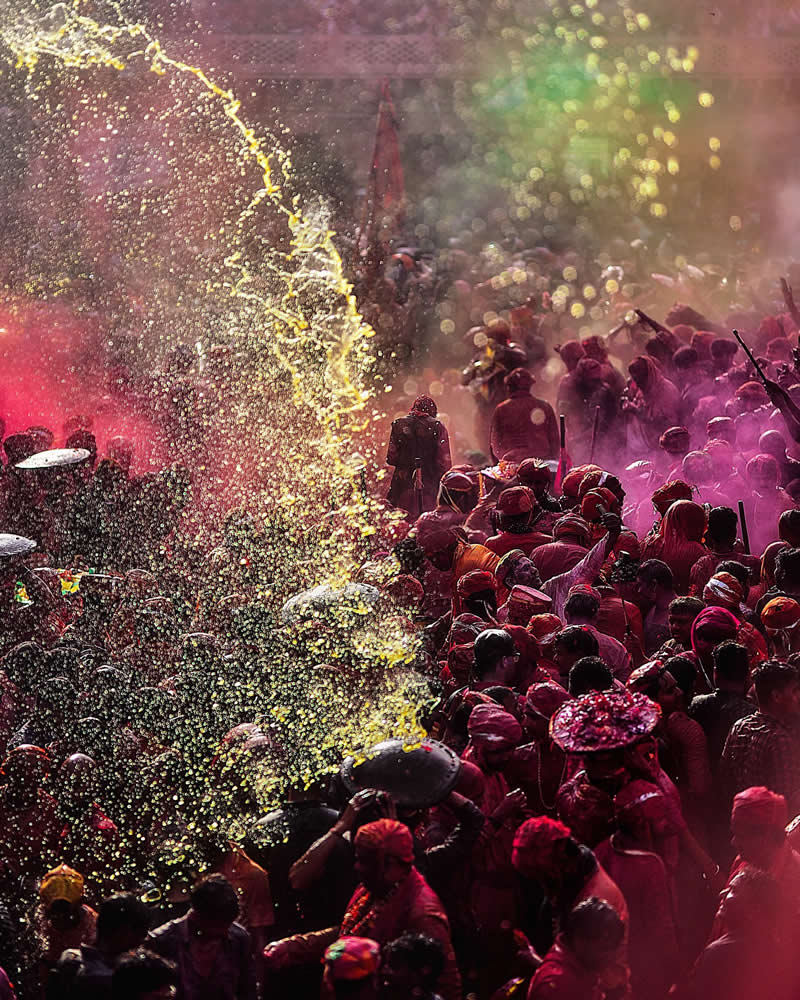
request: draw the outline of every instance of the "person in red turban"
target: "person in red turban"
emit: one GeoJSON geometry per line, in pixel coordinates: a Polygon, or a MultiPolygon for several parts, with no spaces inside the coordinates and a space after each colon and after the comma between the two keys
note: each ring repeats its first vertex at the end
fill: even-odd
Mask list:
{"type": "Polygon", "coordinates": [[[524,486],[516,486],[503,491],[497,500],[496,514],[499,524],[499,531],[485,542],[487,547],[501,557],[513,550],[521,550],[528,556],[538,546],[551,541],[551,535],[537,530],[536,525],[543,513],[532,490],[524,486]]]}
{"type": "Polygon", "coordinates": [[[659,443],[661,450],[665,453],[668,470],[664,478],[669,481],[674,478],[680,473],[684,457],[690,450],[690,435],[688,429],[682,426],[674,426],[669,428],[660,436],[659,443]]]}
{"type": "Polygon", "coordinates": [[[585,519],[576,514],[568,514],[556,520],[553,530],[553,541],[537,547],[531,554],[531,559],[540,574],[542,581],[546,581],[559,574],[570,571],[585,557],[591,541],[592,529],[585,519]]]}
{"type": "Polygon", "coordinates": [[[473,877],[470,894],[470,904],[476,927],[485,934],[495,934],[504,920],[514,922],[516,907],[510,858],[513,833],[525,803],[522,791],[510,792],[503,770],[516,746],[522,741],[522,728],[515,717],[496,704],[479,704],[472,711],[467,724],[470,741],[462,756],[464,760],[479,766],[484,778],[484,793],[481,808],[485,816],[490,818],[473,853],[473,877]]]}
{"type": "Polygon", "coordinates": [[[528,806],[534,814],[554,813],[557,792],[564,778],[566,770],[566,755],[551,739],[549,731],[550,720],[555,713],[571,696],[561,686],[552,682],[539,682],[531,685],[527,690],[524,701],[522,714],[523,744],[515,749],[503,769],[504,774],[511,785],[518,785],[525,793],[528,806]]]}
{"type": "Polygon", "coordinates": [[[327,949],[341,938],[360,937],[385,945],[407,932],[425,934],[440,943],[445,957],[444,968],[436,987],[444,1000],[462,1000],[461,983],[451,941],[449,921],[440,900],[414,865],[414,840],[409,828],[397,820],[385,818],[361,826],[355,836],[355,867],[359,882],[339,926],[274,942],[265,949],[264,960],[268,971],[276,971],[302,963],[322,960],[327,949]]]}
{"type": "Polygon", "coordinates": [[[746,478],[751,492],[744,497],[744,503],[751,551],[756,556],[761,555],[769,544],[776,540],[776,526],[782,513],[793,508],[794,503],[789,495],[779,485],[780,471],[777,461],[771,454],[757,454],[746,463],[746,478]]]}
{"type": "Polygon", "coordinates": [[[490,451],[493,458],[498,461],[518,462],[530,458],[557,459],[559,452],[560,441],[558,424],[553,408],[548,402],[532,395],[534,377],[526,368],[516,368],[505,377],[505,383],[509,396],[497,405],[492,416],[490,431],[490,451]]]}
{"type": "Polygon", "coordinates": [[[679,951],[672,878],[653,842],[653,833],[657,829],[660,847],[668,831],[676,844],[679,828],[671,826],[664,797],[656,786],[644,780],[633,780],[620,790],[613,801],[619,829],[594,849],[598,861],[623,893],[630,912],[630,946],[631,982],[635,996],[665,998],[674,979],[679,960],[679,951]]]}
{"type": "Polygon", "coordinates": [[[539,505],[545,512],[556,518],[563,512],[558,501],[550,492],[553,481],[553,474],[547,463],[539,459],[532,458],[522,461],[517,470],[517,479],[519,484],[532,489],[539,505]]]}
{"type": "Polygon", "coordinates": [[[622,892],[598,862],[593,851],[577,842],[566,825],[557,820],[544,816],[526,820],[517,830],[513,840],[512,863],[524,883],[530,880],[543,888],[552,919],[547,927],[541,923],[523,928],[539,948],[553,943],[553,931],[557,934],[563,929],[569,914],[583,901],[593,898],[604,900],[616,911],[625,929],[624,940],[616,957],[614,975],[620,984],[627,980],[627,933],[629,921],[628,908],[622,892]]]}

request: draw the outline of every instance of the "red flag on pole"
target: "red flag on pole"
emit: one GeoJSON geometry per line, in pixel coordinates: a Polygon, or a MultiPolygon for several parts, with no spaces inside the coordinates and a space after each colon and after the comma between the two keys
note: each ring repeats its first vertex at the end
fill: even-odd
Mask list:
{"type": "Polygon", "coordinates": [[[554,487],[556,495],[560,494],[563,480],[572,467],[571,459],[566,449],[566,428],[565,417],[563,414],[559,416],[560,432],[560,448],[559,461],[556,473],[554,487]]]}
{"type": "Polygon", "coordinates": [[[368,247],[381,228],[387,225],[401,226],[405,220],[405,191],[403,170],[401,161],[397,119],[388,80],[384,80],[381,86],[381,98],[377,121],[376,133],[363,219],[359,236],[359,244],[368,247]]]}

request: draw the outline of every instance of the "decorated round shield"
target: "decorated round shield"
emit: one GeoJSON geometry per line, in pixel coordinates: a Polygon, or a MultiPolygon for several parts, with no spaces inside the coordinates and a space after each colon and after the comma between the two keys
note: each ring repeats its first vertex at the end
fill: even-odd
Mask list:
{"type": "Polygon", "coordinates": [[[367,750],[363,758],[348,757],[341,766],[341,777],[351,795],[369,787],[389,793],[398,806],[409,808],[426,808],[443,800],[456,784],[460,769],[460,758],[449,748],[436,740],[425,739],[415,745],[396,739],[380,743],[367,750]]]}
{"type": "Polygon", "coordinates": [[[593,692],[564,704],[552,718],[550,726],[551,735],[555,743],[567,753],[590,753],[620,749],[632,744],[653,731],[660,717],[660,707],[642,694],[626,691],[611,690],[600,692],[593,692]]]}
{"type": "Polygon", "coordinates": [[[0,558],[5,559],[12,558],[28,554],[36,549],[36,542],[32,540],[19,535],[0,533],[0,558]]]}
{"type": "Polygon", "coordinates": [[[63,449],[53,449],[36,453],[14,467],[21,470],[38,470],[63,467],[79,464],[89,458],[90,453],[87,449],[75,448],[67,448],[63,449]]]}

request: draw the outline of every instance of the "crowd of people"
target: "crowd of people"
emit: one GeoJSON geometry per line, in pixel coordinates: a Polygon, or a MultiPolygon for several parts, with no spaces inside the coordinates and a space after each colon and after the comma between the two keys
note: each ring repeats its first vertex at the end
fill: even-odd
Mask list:
{"type": "Polygon", "coordinates": [[[470,327],[468,308],[449,360],[462,363],[461,385],[446,388],[472,416],[455,427],[423,393],[392,424],[386,461],[392,472],[364,503],[377,525],[363,535],[351,583],[363,601],[354,618],[386,617],[410,642],[416,721],[432,760],[450,760],[452,779],[434,798],[396,795],[397,764],[354,792],[336,766],[354,746],[335,747],[331,773],[299,773],[291,767],[292,723],[264,711],[263,692],[301,671],[298,650],[307,643],[313,683],[295,719],[316,713],[312,694],[330,681],[380,697],[379,668],[367,642],[330,617],[332,604],[308,602],[298,623],[273,575],[275,540],[246,509],[229,513],[213,552],[191,539],[192,468],[138,473],[132,441],[95,439],[91,415],[73,415],[59,428],[36,426],[4,435],[0,496],[0,727],[4,748],[0,779],[0,998],[231,1000],[289,997],[372,1000],[699,998],[712,990],[726,999],[796,996],[800,969],[790,940],[800,918],[800,597],[800,372],[795,358],[800,315],[785,284],[785,310],[742,327],[751,358],[733,335],[734,317],[714,320],[680,304],[662,322],[634,309],[609,337],[553,338],[552,313],[533,297],[487,323],[470,327]],[[261,792],[272,780],[281,793],[267,812],[261,792]]]}

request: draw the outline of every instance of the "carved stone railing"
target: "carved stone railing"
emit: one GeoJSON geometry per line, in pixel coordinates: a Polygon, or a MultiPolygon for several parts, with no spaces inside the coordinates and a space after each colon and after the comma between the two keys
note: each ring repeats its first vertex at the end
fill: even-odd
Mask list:
{"type": "Polygon", "coordinates": [[[429,34],[399,35],[364,35],[342,34],[306,35],[301,33],[286,35],[245,35],[221,33],[211,35],[206,43],[210,56],[216,67],[239,76],[270,78],[356,78],[384,77],[404,78],[458,77],[470,72],[462,47],[445,38],[429,34]]]}
{"type": "MultiPolygon", "coordinates": [[[[271,79],[296,78],[314,79],[401,78],[467,78],[482,74],[492,59],[493,45],[486,41],[476,46],[433,34],[375,35],[337,34],[306,35],[302,33],[278,35],[213,32],[204,39],[203,48],[214,67],[239,77],[271,79]]],[[[693,74],[699,77],[758,80],[800,76],[800,37],[748,38],[716,34],[706,37],[657,39],[650,34],[635,39],[655,48],[674,46],[682,52],[691,44],[701,51],[693,74]]],[[[633,38],[620,39],[620,46],[630,45],[633,38]]]]}

